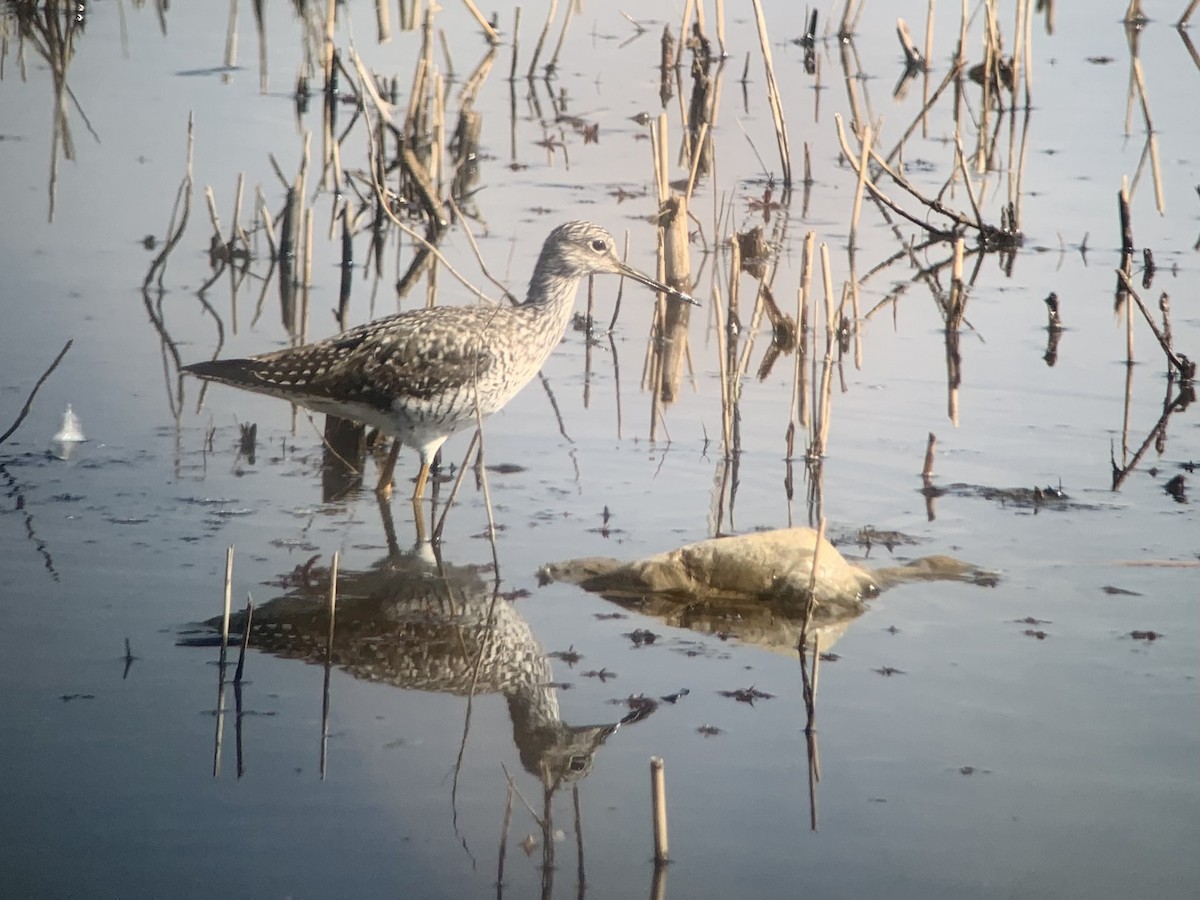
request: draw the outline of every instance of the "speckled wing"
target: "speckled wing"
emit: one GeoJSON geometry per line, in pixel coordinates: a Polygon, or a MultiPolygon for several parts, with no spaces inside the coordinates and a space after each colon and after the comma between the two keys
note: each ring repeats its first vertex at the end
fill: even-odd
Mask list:
{"type": "Polygon", "coordinates": [[[362,403],[387,411],[397,398],[427,401],[446,395],[487,376],[497,362],[492,350],[480,340],[486,320],[480,307],[447,307],[412,311],[359,326],[327,340],[245,359],[218,360],[186,366],[184,370],[203,378],[300,402],[305,398],[362,403]]]}

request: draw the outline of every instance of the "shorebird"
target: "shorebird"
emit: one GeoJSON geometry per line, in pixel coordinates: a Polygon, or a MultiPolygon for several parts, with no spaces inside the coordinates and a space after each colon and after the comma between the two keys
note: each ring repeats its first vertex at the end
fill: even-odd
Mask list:
{"type": "MultiPolygon", "coordinates": [[[[412,501],[422,500],[433,457],[446,439],[505,406],[538,372],[567,329],[579,281],[588,275],[606,273],[621,275],[695,305],[696,300],[627,265],[616,255],[614,237],[599,225],[576,221],[557,226],[545,240],[523,304],[512,306],[481,305],[416,309],[376,320],[321,341],[243,359],[214,360],[186,366],[183,370],[199,377],[287,400],[315,411],[365,423],[417,450],[421,460],[412,501]]],[[[383,470],[378,490],[385,494],[391,487],[390,465],[383,470]]]]}

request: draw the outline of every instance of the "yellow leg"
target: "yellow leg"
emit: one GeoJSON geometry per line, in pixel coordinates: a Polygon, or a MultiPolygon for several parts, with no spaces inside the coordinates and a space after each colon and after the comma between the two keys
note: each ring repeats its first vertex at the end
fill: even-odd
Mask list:
{"type": "Polygon", "coordinates": [[[423,459],[421,465],[417,478],[416,484],[412,498],[415,504],[422,500],[430,470],[430,463],[423,459]]]}
{"type": "Polygon", "coordinates": [[[420,498],[414,497],[412,501],[414,521],[416,533],[416,540],[418,544],[423,544],[427,542],[423,506],[420,498]]]}

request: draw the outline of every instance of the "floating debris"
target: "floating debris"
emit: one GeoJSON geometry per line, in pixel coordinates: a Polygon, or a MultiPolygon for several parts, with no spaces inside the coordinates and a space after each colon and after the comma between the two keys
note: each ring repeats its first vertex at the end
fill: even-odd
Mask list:
{"type": "Polygon", "coordinates": [[[734,699],[740,702],[753,706],[755,700],[768,699],[773,699],[775,695],[762,691],[758,690],[754,685],[749,688],[726,691],[718,691],[717,693],[721,696],[734,699]]]}
{"type": "Polygon", "coordinates": [[[575,651],[572,644],[566,651],[555,651],[548,654],[549,657],[558,659],[566,663],[571,668],[583,658],[581,654],[575,651]]]}
{"type": "Polygon", "coordinates": [[[1133,630],[1127,636],[1133,639],[1148,642],[1152,642],[1162,638],[1164,634],[1151,630],[1133,630]]]}
{"type": "Polygon", "coordinates": [[[655,633],[646,629],[640,628],[624,635],[630,639],[636,646],[649,645],[653,644],[657,641],[659,636],[655,633]]]}

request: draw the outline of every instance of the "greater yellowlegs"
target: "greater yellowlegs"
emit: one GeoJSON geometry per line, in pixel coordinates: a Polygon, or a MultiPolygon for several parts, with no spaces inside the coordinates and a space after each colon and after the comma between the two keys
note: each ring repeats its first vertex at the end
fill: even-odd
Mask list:
{"type": "MultiPolygon", "coordinates": [[[[616,254],[614,238],[600,226],[585,222],[571,222],[555,227],[546,240],[534,270],[525,301],[517,306],[480,305],[416,309],[373,321],[325,340],[244,359],[215,360],[186,366],[183,370],[202,378],[285,399],[315,411],[363,422],[418,450],[421,462],[412,500],[421,500],[434,454],[450,436],[503,407],[538,371],[566,331],[580,279],[592,274],[616,273],[691,303],[696,301],[625,264],[616,254]]],[[[390,471],[385,471],[381,489],[390,488],[390,471]]]]}

